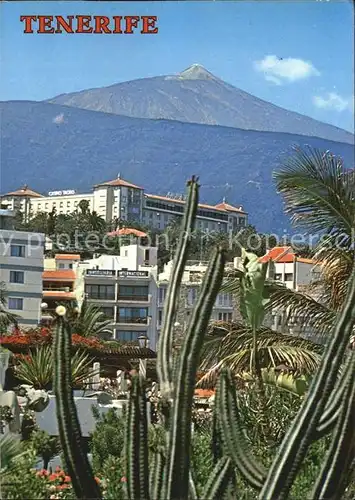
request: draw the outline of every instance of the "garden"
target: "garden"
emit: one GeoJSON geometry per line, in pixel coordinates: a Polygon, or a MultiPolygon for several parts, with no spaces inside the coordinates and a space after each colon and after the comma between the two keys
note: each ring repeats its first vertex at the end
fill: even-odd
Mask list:
{"type": "Polygon", "coordinates": [[[219,245],[213,249],[196,304],[178,352],[174,350],[174,325],[179,291],[197,211],[199,191],[198,181],[193,177],[188,184],[188,198],[165,308],[163,328],[159,340],[157,355],[136,346],[114,346],[94,336],[79,335],[74,329],[72,312],[62,306],[57,307],[52,329],[39,328],[31,332],[16,331],[1,338],[2,356],[12,351],[9,380],[0,380],[3,386],[1,410],[2,431],[1,446],[2,499],[30,498],[49,499],[65,498],[144,499],[279,499],[353,499],[355,495],[355,353],[353,347],[355,316],[355,289],[354,246],[350,236],[355,226],[354,172],[344,170],[341,160],[327,153],[314,152],[309,155],[301,152],[277,177],[277,186],[295,223],[302,223],[307,230],[322,230],[327,235],[314,247],[314,258],[322,263],[323,296],[319,299],[297,292],[282,290],[267,278],[268,262],[264,263],[253,253],[242,250],[242,266],[225,282],[226,249],[219,245]],[[87,437],[83,433],[75,397],[76,389],[93,380],[99,384],[96,389],[123,403],[119,412],[113,407],[102,413],[97,405],[91,409],[96,424],[87,437]],[[303,321],[322,335],[323,343],[272,331],[263,325],[266,314],[275,305],[287,307],[290,314],[302,310],[303,321]],[[229,325],[210,321],[213,305],[221,288],[231,290],[237,297],[242,320],[229,325]],[[58,436],[49,435],[39,428],[36,418],[45,409],[48,392],[55,396],[58,436]],[[11,432],[15,405],[2,403],[22,388],[24,392],[20,433],[11,432]],[[139,370],[139,358],[155,360],[153,374],[145,376],[139,370]],[[93,371],[95,362],[110,367],[102,381],[93,371]],[[117,388],[113,383],[112,366],[125,373],[117,388]],[[62,465],[53,465],[53,457],[60,457],[62,465]],[[343,234],[341,246],[335,244],[343,234]]]}

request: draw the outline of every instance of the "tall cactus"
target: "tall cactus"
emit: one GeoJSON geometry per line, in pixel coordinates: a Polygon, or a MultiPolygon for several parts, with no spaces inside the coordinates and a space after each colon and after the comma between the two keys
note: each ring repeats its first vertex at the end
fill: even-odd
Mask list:
{"type": "Polygon", "coordinates": [[[77,498],[94,499],[101,498],[100,488],[94,478],[91,466],[87,456],[82,446],[82,438],[80,426],[73,396],[71,374],[71,329],[68,323],[64,318],[65,310],[64,306],[59,306],[56,311],[58,315],[57,324],[54,341],[54,390],[56,398],[56,409],[59,434],[65,460],[69,474],[72,479],[73,487],[77,498]]]}
{"type": "MultiPolygon", "coordinates": [[[[349,355],[341,375],[339,373],[355,321],[355,269],[346,303],[334,329],[333,339],[327,347],[320,366],[301,408],[285,437],[269,470],[257,461],[248,449],[239,413],[233,376],[229,370],[222,371],[218,382],[215,402],[212,444],[214,459],[214,468],[200,499],[217,500],[228,496],[236,470],[259,492],[262,500],[286,500],[311,443],[332,431],[331,443],[310,497],[314,500],[325,498],[342,498],[348,473],[355,456],[355,354],[349,355]]],[[[178,294],[187,257],[191,232],[194,226],[198,201],[198,181],[194,177],[189,183],[189,196],[165,310],[164,326],[160,337],[157,364],[159,381],[171,411],[167,427],[167,446],[158,452],[150,465],[148,459],[147,417],[146,400],[143,379],[134,376],[131,386],[127,418],[125,452],[128,500],[174,500],[197,499],[190,463],[192,405],[196,373],[205,331],[222,281],[225,261],[225,251],[217,248],[213,254],[185,335],[176,370],[172,371],[172,352],[173,330],[178,294]]],[[[85,454],[81,447],[80,428],[70,386],[70,330],[64,318],[60,317],[57,322],[55,341],[55,390],[57,398],[57,415],[61,441],[68,470],[72,477],[75,492],[78,498],[100,498],[100,492],[85,454]]],[[[257,328],[262,320],[266,297],[264,293],[265,269],[253,255],[244,254],[249,264],[242,288],[244,312],[254,329],[254,372],[259,372],[257,354],[257,328]]]]}

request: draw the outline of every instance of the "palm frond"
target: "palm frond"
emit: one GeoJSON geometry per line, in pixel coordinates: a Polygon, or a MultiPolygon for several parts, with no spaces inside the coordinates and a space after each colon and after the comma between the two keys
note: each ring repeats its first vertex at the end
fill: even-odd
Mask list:
{"type": "MultiPolygon", "coordinates": [[[[274,311],[278,309],[286,311],[286,320],[287,322],[293,318],[299,318],[302,328],[311,327],[320,335],[328,333],[335,319],[336,312],[326,305],[324,293],[322,287],[309,287],[309,294],[296,291],[274,281],[268,280],[265,284],[265,289],[269,295],[269,301],[265,307],[268,312],[274,311]]],[[[232,293],[237,299],[240,292],[240,284],[239,279],[234,277],[226,279],[221,290],[226,293],[232,293]]]]}
{"type": "Polygon", "coordinates": [[[12,460],[20,455],[22,450],[21,446],[20,437],[12,433],[8,433],[0,436],[0,469],[2,473],[10,466],[12,460]]]}
{"type": "MultiPolygon", "coordinates": [[[[211,324],[201,357],[200,370],[207,373],[197,382],[200,387],[213,386],[222,368],[229,367],[235,375],[250,371],[251,367],[253,340],[252,330],[244,324],[236,322],[230,323],[216,322],[211,324]]],[[[266,327],[262,327],[258,331],[257,344],[261,368],[275,368],[282,365],[292,372],[300,374],[311,374],[317,369],[324,346],[297,336],[278,333],[266,327]]]]}
{"type": "Polygon", "coordinates": [[[282,310],[286,312],[286,321],[288,322],[293,319],[296,319],[303,330],[310,326],[314,330],[316,335],[323,335],[329,332],[335,320],[336,315],[335,311],[330,308],[325,304],[321,302],[322,298],[322,293],[314,287],[309,288],[309,294],[302,292],[296,291],[276,282],[267,282],[266,287],[270,293],[270,300],[266,307],[268,311],[282,310]]]}
{"type": "Polygon", "coordinates": [[[283,195],[286,213],[290,214],[292,222],[307,229],[313,233],[338,235],[343,234],[350,238],[354,226],[355,216],[354,193],[350,178],[346,174],[342,159],[333,155],[329,151],[323,152],[310,148],[306,151],[295,148],[295,154],[290,156],[281,169],[274,173],[278,191],[283,195]]]}

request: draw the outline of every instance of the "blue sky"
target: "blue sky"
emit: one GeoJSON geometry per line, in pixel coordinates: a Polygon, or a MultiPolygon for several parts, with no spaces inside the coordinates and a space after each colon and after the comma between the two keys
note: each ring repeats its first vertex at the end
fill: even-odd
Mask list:
{"type": "Polygon", "coordinates": [[[0,100],[42,100],[62,93],[102,86],[137,78],[178,73],[193,63],[200,63],[216,75],[239,88],[282,107],[305,114],[348,130],[354,131],[353,99],[354,87],[353,6],[349,1],[313,2],[130,2],[18,2],[0,3],[1,65],[0,100]],[[158,15],[158,35],[62,35],[24,34],[20,16],[26,14],[59,15],[81,14],[94,15],[158,15]]]}

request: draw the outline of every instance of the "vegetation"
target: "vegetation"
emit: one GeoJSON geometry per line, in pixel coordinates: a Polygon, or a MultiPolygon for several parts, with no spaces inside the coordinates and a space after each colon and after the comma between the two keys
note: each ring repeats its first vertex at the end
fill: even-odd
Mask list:
{"type": "Polygon", "coordinates": [[[85,337],[99,337],[112,336],[112,320],[108,320],[100,308],[93,304],[88,303],[84,300],[81,307],[78,311],[75,305],[69,306],[68,315],[70,319],[72,330],[78,335],[85,337]]]}
{"type": "Polygon", "coordinates": [[[242,322],[210,324],[210,317],[216,297],[221,287],[227,253],[220,241],[213,251],[196,305],[176,360],[172,356],[174,323],[183,271],[194,244],[194,230],[199,188],[196,179],[190,180],[188,201],[179,239],[174,249],[175,263],[168,293],[158,354],[158,374],[161,393],[156,406],[160,421],[148,424],[146,381],[133,374],[126,414],[120,417],[113,410],[102,416],[95,413],[97,424],[91,437],[92,465],[84,447],[72,391],[73,345],[73,312],[60,306],[56,312],[53,354],[58,427],[65,468],[52,474],[45,470],[32,472],[35,454],[48,457],[53,450],[48,436],[31,431],[26,450],[15,443],[5,443],[2,474],[5,479],[4,498],[23,498],[30,494],[37,498],[54,498],[161,499],[217,499],[221,498],[297,500],[301,498],[337,498],[352,499],[355,491],[354,473],[355,453],[355,353],[349,349],[349,340],[354,334],[355,312],[355,285],[354,246],[345,235],[346,228],[355,227],[354,194],[353,180],[334,156],[299,153],[279,175],[279,186],[297,222],[315,230],[324,229],[315,249],[315,258],[322,260],[322,280],[325,296],[315,298],[281,287],[266,279],[267,267],[252,252],[242,251],[242,265],[226,286],[238,296],[242,322]],[[305,324],[320,331],[328,340],[325,347],[289,334],[275,332],[263,326],[263,319],[271,308],[286,306],[297,313],[304,312],[305,324]],[[200,381],[217,387],[212,410],[201,414],[195,406],[193,398],[198,371],[201,366],[209,371],[200,381]],[[17,480],[23,468],[27,489],[17,480]],[[316,207],[321,211],[322,221],[317,222],[313,212],[316,207]],[[339,247],[339,226],[346,245],[339,247]],[[330,286],[330,277],[337,282],[330,286]]]}
{"type": "MultiPolygon", "coordinates": [[[[355,270],[346,302],[334,328],[332,340],[326,348],[308,393],[268,468],[254,455],[245,438],[232,374],[229,369],[223,370],[219,377],[215,404],[216,408],[213,427],[213,469],[200,497],[205,498],[222,498],[228,491],[237,496],[235,476],[236,470],[250,486],[259,491],[261,498],[288,498],[298,475],[306,463],[307,453],[319,439],[331,433],[329,449],[322,459],[310,496],[316,498],[341,497],[346,489],[355,451],[352,443],[355,437],[352,422],[355,416],[355,355],[347,355],[340,378],[339,375],[355,320],[355,270]]],[[[158,373],[165,406],[165,421],[168,439],[163,452],[157,452],[153,461],[149,459],[146,399],[143,380],[136,375],[132,380],[126,425],[125,464],[128,498],[181,498],[196,497],[196,487],[191,466],[191,431],[193,394],[201,347],[214,302],[222,281],[226,252],[217,248],[212,257],[181,350],[178,366],[173,370],[171,354],[174,316],[178,291],[188,253],[189,235],[195,220],[198,198],[198,184],[192,178],[182,233],[176,255],[175,265],[166,303],[165,318],[158,351],[158,373]]],[[[70,337],[66,320],[62,310],[57,320],[55,343],[55,389],[57,400],[57,417],[65,460],[78,499],[92,495],[101,499],[102,493],[95,482],[92,469],[81,447],[79,426],[75,407],[68,383],[70,368],[70,337]]],[[[248,255],[243,263],[248,273],[241,290],[243,306],[253,332],[252,372],[258,381],[257,393],[262,395],[261,419],[265,417],[265,391],[260,373],[257,348],[257,331],[264,313],[265,281],[264,266],[248,255]]],[[[269,425],[266,437],[270,438],[269,425]]]]}
{"type": "MultiPolygon", "coordinates": [[[[53,355],[52,348],[48,346],[43,346],[33,351],[27,356],[19,359],[15,367],[15,372],[16,376],[19,380],[32,386],[36,389],[48,389],[52,387],[53,371],[53,355]]],[[[71,357],[71,372],[72,376],[71,383],[74,387],[82,386],[86,380],[95,375],[93,367],[93,360],[89,355],[82,351],[76,350],[71,357]]]]}
{"type": "MultiPolygon", "coordinates": [[[[311,253],[313,259],[319,263],[321,271],[320,277],[311,287],[308,293],[293,290],[271,281],[265,282],[265,313],[280,309],[288,312],[284,326],[285,331],[279,333],[260,325],[256,330],[256,341],[261,367],[274,369],[281,365],[288,371],[306,374],[312,373],[318,365],[323,350],[322,346],[296,336],[287,335],[287,323],[294,318],[298,318],[303,333],[306,329],[314,331],[315,335],[330,337],[338,313],[344,305],[355,254],[353,239],[355,224],[355,202],[353,176],[345,168],[341,160],[330,154],[311,150],[305,152],[299,151],[289,159],[282,169],[275,173],[277,188],[284,196],[286,209],[295,225],[311,236],[318,236],[318,241],[311,253]]],[[[208,371],[201,383],[204,384],[214,380],[217,371],[227,365],[236,373],[243,371],[250,359],[253,333],[244,313],[244,322],[240,322],[211,325],[207,342],[203,355],[203,368],[208,371]]],[[[228,279],[223,287],[224,291],[232,293],[239,298],[243,284],[244,274],[237,271],[236,276],[228,279]]]]}
{"type": "Polygon", "coordinates": [[[0,280],[0,334],[6,332],[10,326],[17,326],[17,316],[13,314],[7,309],[6,292],[6,286],[4,282],[0,280]]]}

